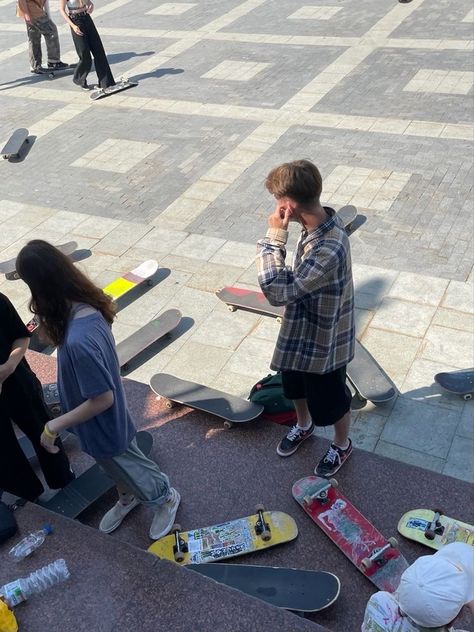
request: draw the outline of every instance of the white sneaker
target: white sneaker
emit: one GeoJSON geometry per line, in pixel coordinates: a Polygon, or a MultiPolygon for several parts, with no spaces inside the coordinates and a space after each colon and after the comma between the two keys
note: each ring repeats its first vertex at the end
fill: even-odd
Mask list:
{"type": "Polygon", "coordinates": [[[152,522],[149,533],[151,539],[157,540],[169,533],[175,521],[176,514],[180,503],[181,497],[179,493],[174,488],[170,488],[170,495],[168,500],[156,510],[152,522]]]}
{"type": "Polygon", "coordinates": [[[119,527],[125,517],[139,504],[139,500],[133,496],[131,496],[131,500],[127,504],[123,504],[119,501],[104,515],[99,525],[99,530],[104,533],[110,533],[119,527]]]}

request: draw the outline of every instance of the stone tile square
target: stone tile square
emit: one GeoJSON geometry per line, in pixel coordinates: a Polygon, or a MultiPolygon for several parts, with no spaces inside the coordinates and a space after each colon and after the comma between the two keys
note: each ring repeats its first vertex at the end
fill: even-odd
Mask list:
{"type": "Polygon", "coordinates": [[[176,255],[190,258],[209,261],[224,244],[225,240],[219,238],[196,234],[190,234],[176,246],[174,253],[176,255]]]}
{"type": "Polygon", "coordinates": [[[461,415],[461,419],[458,426],[456,430],[456,435],[466,438],[474,440],[474,400],[469,400],[471,401],[465,402],[463,410],[461,415]]]}
{"type": "Polygon", "coordinates": [[[379,309],[372,320],[370,327],[377,328],[417,337],[423,337],[429,327],[436,309],[435,307],[400,300],[387,297],[383,299],[379,309]]]}
{"type": "Polygon", "coordinates": [[[407,373],[416,357],[421,345],[421,340],[416,338],[398,333],[386,331],[379,329],[373,328],[369,326],[362,339],[362,343],[378,362],[389,376],[395,382],[396,386],[400,389],[407,373]]]}
{"type": "Polygon", "coordinates": [[[234,60],[225,60],[201,76],[204,79],[214,79],[232,81],[248,81],[252,79],[270,65],[269,63],[253,62],[246,62],[234,60]]]}
{"type": "Polygon", "coordinates": [[[270,340],[258,339],[253,337],[245,339],[242,343],[232,355],[226,366],[226,370],[244,375],[257,373],[261,377],[271,372],[270,367],[270,362],[273,354],[274,346],[274,342],[270,340]]]}
{"type": "Polygon", "coordinates": [[[252,330],[258,320],[258,316],[250,313],[241,311],[231,314],[225,308],[222,310],[214,310],[194,332],[191,337],[190,341],[214,346],[233,351],[239,346],[252,330]]]}
{"type": "Polygon", "coordinates": [[[250,266],[255,262],[256,250],[256,246],[253,244],[249,244],[233,241],[227,241],[210,259],[210,263],[219,263],[247,269],[250,266]]]}
{"type": "Polygon", "coordinates": [[[175,354],[173,358],[166,366],[166,371],[184,379],[195,381],[211,386],[232,354],[232,352],[221,348],[195,342],[188,341],[186,345],[175,354]]]}
{"type": "Polygon", "coordinates": [[[410,81],[405,86],[402,90],[412,92],[421,92],[441,94],[453,94],[466,95],[471,91],[473,84],[474,73],[465,71],[426,69],[420,69],[410,81]]]}
{"type": "Polygon", "coordinates": [[[449,282],[448,280],[406,272],[401,272],[388,292],[388,296],[390,297],[427,305],[437,306],[441,302],[449,282]]]}
{"type": "Polygon", "coordinates": [[[447,328],[436,325],[432,325],[426,334],[421,354],[422,357],[429,360],[441,362],[446,365],[450,365],[459,369],[470,367],[474,366],[474,334],[467,332],[447,328]]]}
{"type": "Polygon", "coordinates": [[[196,3],[163,3],[151,10],[146,12],[147,15],[160,15],[164,16],[181,15],[192,8],[196,6],[196,3]]]}
{"type": "Polygon", "coordinates": [[[474,314],[474,288],[472,283],[465,283],[458,281],[450,281],[446,294],[442,302],[442,306],[448,308],[462,312],[465,312],[470,314],[474,314]]]}
{"type": "Polygon", "coordinates": [[[334,15],[340,11],[342,7],[328,6],[320,6],[318,7],[306,5],[301,7],[295,12],[288,16],[288,19],[309,20],[327,20],[331,19],[334,15]]]}
{"type": "Polygon", "coordinates": [[[455,436],[445,465],[442,471],[444,474],[465,480],[469,482],[474,482],[474,438],[469,438],[455,436]]]}
{"type": "Polygon", "coordinates": [[[384,440],[379,440],[374,453],[402,462],[438,472],[442,472],[445,464],[445,460],[419,451],[397,445],[384,440]]]}
{"type": "Polygon", "coordinates": [[[93,169],[117,173],[126,173],[159,148],[158,144],[154,143],[113,138],[109,138],[73,162],[72,161],[71,166],[93,169]]]}

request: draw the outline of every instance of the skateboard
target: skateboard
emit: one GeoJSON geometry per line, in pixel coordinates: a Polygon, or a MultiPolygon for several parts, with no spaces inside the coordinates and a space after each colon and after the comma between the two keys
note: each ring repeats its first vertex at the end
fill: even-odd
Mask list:
{"type": "Polygon", "coordinates": [[[272,306],[262,292],[231,286],[225,286],[216,292],[216,296],[227,305],[228,310],[233,312],[239,309],[252,312],[263,315],[275,317],[277,322],[281,323],[285,310],[285,306],[272,306]]]}
{"type": "Polygon", "coordinates": [[[131,81],[123,78],[113,86],[103,89],[104,88],[99,88],[91,92],[90,97],[91,100],[95,101],[100,99],[111,95],[137,86],[138,84],[137,82],[131,81]]]}
{"type": "Polygon", "coordinates": [[[166,406],[171,409],[174,404],[180,404],[220,417],[224,420],[224,427],[229,428],[235,423],[249,422],[259,417],[263,410],[263,406],[255,404],[249,401],[208,387],[194,382],[187,381],[166,373],[157,373],[150,379],[150,385],[153,391],[160,397],[166,400],[166,406]]]}
{"type": "Polygon", "coordinates": [[[121,369],[126,370],[130,362],[139,354],[161,338],[168,335],[180,322],[182,315],[180,311],[176,309],[170,309],[151,321],[136,332],[117,345],[117,353],[121,369]]]}
{"type": "MultiPolygon", "coordinates": [[[[115,486],[114,482],[96,462],[95,464],[58,492],[49,501],[37,503],[43,507],[51,511],[65,516],[69,518],[74,519],[115,486]]],[[[151,451],[153,443],[153,437],[149,432],[143,431],[139,431],[136,435],[137,445],[144,454],[148,455],[151,451]]]]}
{"type": "Polygon", "coordinates": [[[366,404],[368,400],[374,403],[382,403],[390,400],[394,398],[396,394],[396,390],[392,382],[388,376],[372,356],[358,340],[355,340],[355,352],[353,360],[347,365],[347,377],[355,391],[356,398],[362,405],[366,404]]]}
{"type": "Polygon", "coordinates": [[[446,391],[462,396],[466,400],[471,400],[474,392],[474,368],[450,372],[442,372],[435,375],[434,380],[446,391]]]}
{"type": "Polygon", "coordinates": [[[57,74],[62,74],[70,71],[75,69],[77,64],[69,64],[62,68],[42,68],[44,67],[39,68],[36,74],[47,75],[49,79],[54,79],[57,74]]]}
{"type": "MultiPolygon", "coordinates": [[[[116,302],[136,287],[144,283],[150,286],[153,284],[151,278],[159,268],[157,262],[153,260],[147,260],[131,271],[118,278],[103,288],[104,293],[108,294],[116,302]]],[[[26,325],[29,332],[34,333],[39,328],[39,323],[35,316],[26,325]]],[[[40,349],[32,349],[35,350],[42,350],[40,349]]]]}
{"type": "Polygon", "coordinates": [[[20,128],[15,130],[1,151],[1,154],[4,159],[19,158],[19,154],[20,150],[24,143],[28,143],[28,137],[29,133],[28,129],[24,128],[20,128]]]}
{"type": "MultiPolygon", "coordinates": [[[[19,276],[16,270],[16,256],[8,261],[0,262],[0,273],[4,274],[8,280],[18,280],[19,276]]],[[[71,256],[77,249],[78,245],[76,241],[71,241],[59,245],[55,247],[67,256],[71,256]]]]}
{"type": "Polygon", "coordinates": [[[454,519],[444,515],[441,511],[437,510],[421,509],[414,509],[404,514],[398,524],[398,530],[400,534],[407,538],[434,549],[438,550],[447,544],[455,542],[463,542],[474,546],[474,526],[454,519]]]}
{"type": "Polygon", "coordinates": [[[292,495],[309,516],[363,574],[380,590],[394,592],[397,588],[402,574],[408,567],[408,563],[399,550],[397,541],[393,538],[386,539],[337,489],[337,481],[314,476],[310,476],[297,481],[292,488],[292,495]]]}
{"type": "Polygon", "coordinates": [[[157,541],[149,547],[148,551],[163,559],[168,559],[183,565],[192,563],[197,564],[207,563],[238,556],[257,551],[293,540],[298,534],[297,526],[292,517],[285,513],[277,511],[265,511],[262,505],[257,505],[256,514],[207,527],[182,532],[179,524],[173,526],[173,532],[157,541]]]}
{"type": "Polygon", "coordinates": [[[185,568],[198,572],[207,577],[264,601],[274,606],[303,613],[316,612],[327,608],[337,600],[340,592],[340,582],[337,576],[329,572],[288,568],[235,564],[220,563],[218,564],[190,564],[185,568]]]}

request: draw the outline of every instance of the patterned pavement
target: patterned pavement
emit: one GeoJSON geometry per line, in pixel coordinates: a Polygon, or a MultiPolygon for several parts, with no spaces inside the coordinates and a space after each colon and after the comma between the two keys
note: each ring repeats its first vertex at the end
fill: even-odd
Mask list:
{"type": "MultiPolygon", "coordinates": [[[[3,70],[0,86],[0,143],[17,127],[27,127],[35,139],[23,161],[0,164],[0,260],[14,255],[27,238],[44,237],[57,244],[73,238],[94,254],[80,264],[101,285],[148,258],[156,258],[171,274],[121,312],[114,330],[119,341],[166,308],[178,307],[186,318],[176,337],[129,374],[145,383],[159,369],[245,396],[254,381],[267,372],[278,324],[241,311],[231,315],[213,294],[225,283],[255,287],[254,243],[263,233],[272,203],[262,184],[266,174],[276,163],[306,156],[319,164],[325,181],[324,202],[337,206],[354,203],[367,220],[352,238],[359,338],[391,376],[401,393],[393,403],[354,411],[353,437],[359,447],[470,481],[474,480],[473,403],[441,393],[432,381],[435,372],[472,366],[474,342],[472,147],[473,129],[472,3],[468,0],[413,0],[410,4],[372,0],[363,2],[318,0],[231,0],[165,3],[142,0],[97,1],[94,16],[116,77],[127,76],[140,81],[137,88],[94,103],[64,75],[51,80],[29,74],[24,25],[14,17],[14,0],[0,0],[0,60],[3,70]]],[[[1,281],[0,290],[9,295],[26,319],[28,294],[22,283],[1,281]]],[[[52,1],[53,16],[59,28],[64,61],[76,59],[71,38],[52,1]]]]}

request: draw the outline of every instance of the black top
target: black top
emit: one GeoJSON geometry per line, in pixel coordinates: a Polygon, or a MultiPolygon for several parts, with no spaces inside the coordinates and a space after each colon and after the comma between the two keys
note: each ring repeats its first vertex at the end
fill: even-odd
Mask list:
{"type": "MultiPolygon", "coordinates": [[[[0,293],[0,364],[4,364],[8,359],[11,353],[13,343],[16,339],[30,337],[31,335],[12,304],[8,298],[4,294],[0,293]]],[[[25,359],[23,358],[12,376],[5,381],[5,383],[15,376],[20,379],[27,374],[31,375],[31,371],[25,359]]]]}

